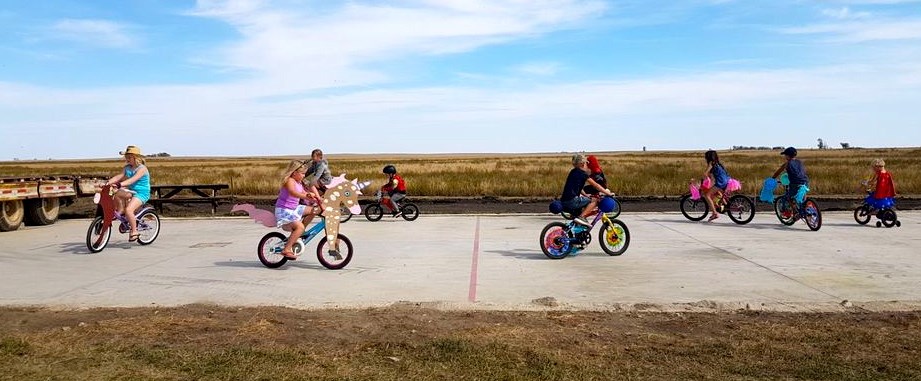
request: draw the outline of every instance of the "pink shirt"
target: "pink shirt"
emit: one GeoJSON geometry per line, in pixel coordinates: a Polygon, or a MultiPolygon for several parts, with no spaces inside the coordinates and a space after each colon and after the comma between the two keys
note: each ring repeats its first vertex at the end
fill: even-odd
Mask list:
{"type": "MultiPolygon", "coordinates": [[[[296,209],[299,204],[299,198],[291,195],[287,188],[287,186],[283,186],[280,191],[275,206],[279,208],[290,209],[296,209]]],[[[305,190],[302,184],[296,181],[295,189],[300,193],[304,193],[305,190]]]]}

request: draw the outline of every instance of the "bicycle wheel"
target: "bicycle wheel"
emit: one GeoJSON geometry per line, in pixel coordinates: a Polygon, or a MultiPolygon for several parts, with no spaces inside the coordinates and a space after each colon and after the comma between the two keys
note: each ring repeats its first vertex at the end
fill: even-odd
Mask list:
{"type": "Polygon", "coordinates": [[[401,208],[403,220],[404,219],[407,221],[412,221],[416,220],[419,216],[420,212],[418,206],[412,203],[405,203],[401,208]]]}
{"type": "Polygon", "coordinates": [[[615,203],[615,207],[614,208],[611,212],[605,214],[610,219],[616,219],[621,213],[621,203],[616,199],[614,199],[615,203]]]}
{"type": "Polygon", "coordinates": [[[692,221],[700,221],[704,219],[709,211],[709,206],[703,199],[693,200],[690,194],[683,195],[679,202],[682,214],[688,219],[692,221]]]}
{"type": "Polygon", "coordinates": [[[804,219],[808,227],[813,231],[818,231],[821,227],[822,222],[822,218],[821,213],[817,204],[814,200],[808,199],[804,202],[803,207],[804,219]]]}
{"type": "Polygon", "coordinates": [[[540,245],[543,253],[550,259],[562,259],[569,255],[573,247],[569,241],[567,225],[561,222],[552,222],[545,226],[540,235],[540,245]]]}
{"type": "Polygon", "coordinates": [[[111,236],[111,227],[107,228],[103,228],[103,217],[100,216],[93,219],[87,231],[86,238],[86,246],[91,253],[97,253],[103,250],[106,246],[111,236]]]}
{"type": "Polygon", "coordinates": [[[796,216],[789,202],[787,202],[785,197],[777,197],[774,202],[774,208],[775,214],[780,222],[784,225],[789,226],[794,224],[796,220],[796,216]]]}
{"type": "Polygon", "coordinates": [[[340,215],[339,219],[340,223],[344,223],[349,221],[351,219],[353,215],[349,208],[345,206],[342,206],[340,211],[340,215]]]}
{"type": "Polygon", "coordinates": [[[862,205],[854,209],[854,218],[857,223],[861,225],[865,225],[870,222],[872,216],[871,216],[869,208],[867,205],[862,205]]]}
{"type": "Polygon", "coordinates": [[[160,219],[157,213],[152,209],[140,213],[137,219],[137,227],[139,236],[137,242],[141,245],[148,245],[154,242],[158,237],[160,230],[160,219]]]}
{"type": "Polygon", "coordinates": [[[383,214],[383,207],[379,204],[371,204],[366,207],[364,214],[366,218],[370,221],[375,222],[373,221],[378,221],[382,218],[383,214]]]}
{"type": "Polygon", "coordinates": [[[339,250],[338,255],[332,255],[328,252],[332,247],[328,245],[328,241],[326,237],[323,237],[319,242],[317,248],[317,258],[320,263],[328,269],[336,270],[344,268],[351,261],[353,254],[353,246],[349,239],[344,234],[338,234],[339,246],[339,250]]]}
{"type": "Polygon", "coordinates": [[[627,249],[630,242],[630,234],[626,224],[621,221],[616,219],[611,219],[612,225],[604,224],[599,232],[599,242],[604,252],[612,256],[621,256],[627,249]]]}
{"type": "Polygon", "coordinates": [[[895,211],[891,209],[885,209],[879,213],[879,218],[883,226],[890,228],[897,224],[897,216],[895,211]]]}
{"type": "Polygon", "coordinates": [[[257,255],[261,263],[268,268],[277,268],[285,264],[288,259],[282,254],[287,238],[285,235],[279,232],[272,232],[265,235],[260,241],[257,247],[257,255]]]}
{"type": "Polygon", "coordinates": [[[743,225],[751,222],[755,214],[755,208],[754,203],[751,198],[743,195],[734,195],[729,200],[727,214],[732,221],[738,224],[743,225]]]}

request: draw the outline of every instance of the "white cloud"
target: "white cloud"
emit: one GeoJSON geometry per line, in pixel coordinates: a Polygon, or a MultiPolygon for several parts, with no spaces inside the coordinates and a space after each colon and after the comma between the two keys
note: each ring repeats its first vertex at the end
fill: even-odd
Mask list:
{"type": "Polygon", "coordinates": [[[135,48],[138,44],[138,40],[128,32],[128,26],[114,21],[91,19],[64,19],[56,22],[47,29],[44,38],[56,40],[72,41],[85,45],[97,47],[122,49],[127,48],[135,48]]]}
{"type": "Polygon", "coordinates": [[[822,23],[796,27],[782,28],[778,31],[785,34],[802,35],[820,35],[826,37],[826,42],[843,43],[858,43],[876,41],[914,40],[921,39],[921,19],[916,18],[912,19],[901,19],[893,20],[875,19],[855,21],[846,21],[834,23],[822,23]]]}
{"type": "Polygon", "coordinates": [[[821,15],[831,18],[844,20],[851,19],[861,19],[870,17],[872,14],[868,12],[853,12],[850,8],[845,6],[840,8],[830,9],[825,9],[821,10],[821,15]]]}
{"type": "Polygon", "coordinates": [[[531,62],[520,65],[514,68],[515,71],[521,73],[528,75],[545,76],[551,76],[562,70],[562,64],[555,62],[531,62]]]}
{"type": "Polygon", "coordinates": [[[593,19],[605,10],[605,4],[597,0],[550,0],[528,1],[519,0],[459,1],[410,0],[385,3],[353,1],[331,8],[312,7],[309,2],[277,3],[250,0],[199,0],[191,14],[221,20],[238,29],[243,38],[217,50],[208,61],[214,65],[251,72],[261,80],[275,83],[274,92],[288,93],[321,88],[388,82],[388,75],[375,69],[374,63],[395,58],[406,59],[415,56],[466,52],[483,46],[532,37],[559,30],[578,26],[593,19]]]}

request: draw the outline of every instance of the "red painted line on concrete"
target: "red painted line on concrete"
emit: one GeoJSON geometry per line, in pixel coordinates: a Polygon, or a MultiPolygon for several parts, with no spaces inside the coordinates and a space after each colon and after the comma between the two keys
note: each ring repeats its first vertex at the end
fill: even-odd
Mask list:
{"type": "Polygon", "coordinates": [[[478,266],[479,244],[479,238],[480,222],[479,217],[477,217],[475,231],[472,259],[470,278],[468,297],[468,302],[475,302],[476,298],[478,275],[478,266]]]}

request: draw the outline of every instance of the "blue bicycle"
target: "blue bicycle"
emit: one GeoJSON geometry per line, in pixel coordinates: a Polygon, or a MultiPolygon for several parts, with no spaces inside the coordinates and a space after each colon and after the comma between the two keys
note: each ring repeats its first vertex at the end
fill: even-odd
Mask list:
{"type": "MultiPolygon", "coordinates": [[[[346,267],[353,257],[353,247],[351,242],[344,234],[338,234],[339,250],[334,252],[325,235],[319,242],[316,251],[317,259],[325,268],[334,270],[346,267]]],[[[257,248],[257,255],[261,263],[268,268],[279,268],[289,260],[282,253],[288,236],[278,231],[267,234],[261,239],[257,248]]],[[[306,230],[293,246],[292,250],[298,258],[311,240],[324,232],[326,225],[325,217],[320,216],[320,221],[312,227],[306,230]]]]}

